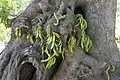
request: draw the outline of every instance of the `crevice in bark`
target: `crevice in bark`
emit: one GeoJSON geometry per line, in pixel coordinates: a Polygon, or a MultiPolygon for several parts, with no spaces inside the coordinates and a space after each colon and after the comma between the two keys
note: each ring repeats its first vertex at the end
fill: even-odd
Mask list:
{"type": "Polygon", "coordinates": [[[28,63],[24,63],[20,68],[19,76],[19,80],[36,80],[35,76],[34,78],[36,70],[36,69],[31,63],[27,62],[28,63]]]}
{"type": "Polygon", "coordinates": [[[76,8],[75,6],[74,13],[77,14],[82,14],[85,19],[85,12],[83,6],[77,6],[76,8]]]}
{"type": "Polygon", "coordinates": [[[46,77],[47,75],[46,79],[43,80],[52,80],[52,79],[59,70],[62,65],[62,60],[63,62],[62,56],[59,56],[56,61],[56,65],[55,63],[47,72],[47,73],[46,77]],[[47,76],[50,75],[49,77],[47,76]]]}

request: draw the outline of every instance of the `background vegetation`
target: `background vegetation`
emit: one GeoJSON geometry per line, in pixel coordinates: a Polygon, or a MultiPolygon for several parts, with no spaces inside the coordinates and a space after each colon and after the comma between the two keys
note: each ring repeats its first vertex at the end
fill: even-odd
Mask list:
{"type": "Polygon", "coordinates": [[[22,12],[25,8],[30,2],[30,0],[0,0],[0,44],[5,44],[9,41],[10,37],[10,27],[8,23],[8,20],[12,19],[19,15],[21,11],[22,12]]]}
{"type": "Polygon", "coordinates": [[[116,28],[115,32],[116,36],[115,34],[116,37],[116,41],[119,49],[120,47],[120,0],[117,0],[117,6],[116,19],[116,28]]]}

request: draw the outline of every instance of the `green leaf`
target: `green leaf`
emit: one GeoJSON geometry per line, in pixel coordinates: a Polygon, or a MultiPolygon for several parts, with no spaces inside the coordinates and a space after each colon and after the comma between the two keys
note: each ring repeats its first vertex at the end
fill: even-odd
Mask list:
{"type": "Polygon", "coordinates": [[[92,40],[90,40],[89,42],[88,51],[92,46],[92,40]]]}
{"type": "Polygon", "coordinates": [[[36,38],[40,37],[39,36],[39,30],[40,29],[36,28],[36,38]]]}
{"type": "Polygon", "coordinates": [[[49,53],[48,49],[46,47],[45,52],[48,56],[49,58],[51,55],[49,53]]]}
{"type": "Polygon", "coordinates": [[[61,16],[57,19],[59,20],[63,19],[67,16],[65,15],[61,16]]]}
{"type": "Polygon", "coordinates": [[[49,60],[46,66],[47,69],[51,68],[51,66],[55,64],[56,60],[56,58],[54,56],[53,58],[49,60]]]}
{"type": "Polygon", "coordinates": [[[56,15],[54,11],[54,16],[56,20],[56,23],[53,24],[56,26],[59,24],[59,20],[56,15]]]}
{"type": "Polygon", "coordinates": [[[19,29],[19,34],[17,35],[21,36],[21,29],[19,29]]]}
{"type": "Polygon", "coordinates": [[[84,49],[84,44],[85,34],[82,34],[81,41],[81,48],[84,49]]]}
{"type": "Polygon", "coordinates": [[[16,28],[15,31],[15,35],[18,36],[19,32],[19,28],[16,28]]]}
{"type": "Polygon", "coordinates": [[[55,35],[53,35],[53,40],[52,41],[51,48],[52,50],[55,44],[55,35]]]}
{"type": "Polygon", "coordinates": [[[48,37],[47,42],[48,45],[52,43],[53,37],[51,36],[52,37],[48,37]]]}
{"type": "Polygon", "coordinates": [[[55,43],[55,50],[59,51],[57,50],[59,50],[59,46],[58,48],[57,43],[55,43]]]}
{"type": "Polygon", "coordinates": [[[45,62],[49,61],[52,57],[48,57],[47,59],[43,60],[41,60],[41,62],[45,62]]]}
{"type": "Polygon", "coordinates": [[[107,76],[107,80],[110,80],[110,74],[109,73],[110,67],[109,65],[105,72],[107,76]]]}
{"type": "Polygon", "coordinates": [[[71,53],[75,52],[74,51],[74,49],[76,45],[76,37],[75,39],[72,35],[72,38],[71,36],[68,42],[68,48],[71,53]]]}
{"type": "Polygon", "coordinates": [[[77,14],[76,17],[76,19],[83,19],[83,18],[82,14],[77,14]]]}
{"type": "Polygon", "coordinates": [[[115,72],[116,70],[115,66],[113,65],[112,64],[112,68],[111,72],[115,72]]]}
{"type": "Polygon", "coordinates": [[[20,28],[27,28],[28,30],[29,27],[25,25],[21,25],[20,28]]]}
{"type": "Polygon", "coordinates": [[[26,35],[28,36],[25,38],[29,39],[30,35],[26,35]]]}
{"type": "Polygon", "coordinates": [[[59,42],[57,46],[58,46],[62,45],[62,41],[60,40],[61,41],[57,41],[59,42]]]}
{"type": "Polygon", "coordinates": [[[76,45],[76,37],[75,39],[72,35],[72,41],[71,42],[73,47],[77,46],[76,45]]]}
{"type": "Polygon", "coordinates": [[[89,47],[88,49],[88,47],[90,42],[90,38],[88,36],[87,38],[87,42],[84,42],[87,44],[84,44],[85,48],[85,52],[88,52],[89,47]]]}
{"type": "Polygon", "coordinates": [[[43,45],[42,48],[42,53],[43,55],[45,51],[43,45]]]}
{"type": "Polygon", "coordinates": [[[87,23],[85,19],[82,19],[81,22],[81,29],[84,29],[84,31],[87,27],[87,23]]]}
{"type": "Polygon", "coordinates": [[[43,36],[42,31],[41,26],[37,28],[37,37],[38,35],[41,40],[41,42],[43,42],[43,38],[42,34],[43,36]]]}
{"type": "Polygon", "coordinates": [[[56,50],[54,48],[53,51],[56,56],[58,56],[58,54],[56,50]]]}
{"type": "Polygon", "coordinates": [[[41,62],[46,62],[53,58],[56,54],[53,54],[53,55],[44,60],[41,60],[41,62]]]}
{"type": "Polygon", "coordinates": [[[46,31],[47,33],[47,37],[51,36],[50,35],[50,24],[48,24],[47,27],[46,31]]]}
{"type": "Polygon", "coordinates": [[[62,53],[62,43],[59,47],[59,53],[62,53]]]}
{"type": "Polygon", "coordinates": [[[58,33],[54,32],[52,33],[58,38],[60,38],[60,35],[58,33]]]}
{"type": "Polygon", "coordinates": [[[33,37],[34,36],[31,36],[29,37],[31,44],[34,44],[33,37]]]}
{"type": "Polygon", "coordinates": [[[71,53],[73,53],[72,47],[71,44],[71,37],[68,42],[68,48],[71,53]]]}
{"type": "Polygon", "coordinates": [[[85,33],[84,35],[84,45],[87,44],[88,38],[88,37],[85,33]]]}

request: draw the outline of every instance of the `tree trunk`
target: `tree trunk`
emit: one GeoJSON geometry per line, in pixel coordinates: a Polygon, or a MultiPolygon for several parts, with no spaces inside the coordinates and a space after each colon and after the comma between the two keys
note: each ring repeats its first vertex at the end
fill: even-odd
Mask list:
{"type": "Polygon", "coordinates": [[[11,39],[4,49],[0,54],[0,80],[120,80],[120,58],[119,51],[116,45],[115,38],[115,25],[116,9],[117,1],[115,0],[34,0],[22,13],[11,22],[11,39]],[[92,47],[87,54],[80,48],[82,47],[76,47],[76,51],[72,55],[65,47],[65,55],[64,60],[61,56],[57,57],[57,60],[55,64],[51,68],[47,70],[45,67],[46,63],[41,63],[41,61],[45,56],[42,55],[41,47],[40,45],[41,41],[40,40],[36,40],[35,44],[31,44],[30,40],[26,40],[21,36],[17,38],[19,39],[15,39],[15,35],[14,33],[15,29],[20,27],[22,25],[28,26],[31,34],[35,35],[34,31],[37,25],[40,24],[43,28],[44,32],[46,30],[46,26],[49,24],[55,27],[51,28],[54,29],[52,30],[58,32],[64,36],[65,46],[67,41],[66,37],[72,33],[72,30],[75,25],[73,15],[77,13],[81,13],[87,21],[88,23],[88,27],[86,31],[92,40],[92,47]],[[60,20],[60,22],[58,26],[54,26],[53,24],[56,20],[53,15],[55,13],[60,17],[64,15],[67,16],[62,20],[60,20]],[[115,69],[114,72],[112,70],[114,64],[115,69]]]}

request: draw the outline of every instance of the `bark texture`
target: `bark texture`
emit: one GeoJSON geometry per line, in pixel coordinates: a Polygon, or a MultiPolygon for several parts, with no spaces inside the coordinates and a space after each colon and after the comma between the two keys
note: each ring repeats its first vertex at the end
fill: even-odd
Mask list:
{"type": "Polygon", "coordinates": [[[26,11],[22,12],[18,17],[17,16],[11,24],[11,29],[12,31],[11,38],[10,42],[6,45],[5,49],[0,53],[0,80],[120,80],[120,54],[116,45],[114,36],[115,34],[115,18],[117,1],[115,0],[35,0],[24,10],[26,11]],[[68,50],[66,48],[65,53],[65,59],[61,59],[63,58],[61,56],[57,58],[57,63],[48,70],[46,70],[45,65],[45,64],[40,62],[43,58],[44,57],[41,52],[40,47],[40,43],[41,43],[38,39],[33,46],[29,40],[25,40],[21,37],[20,36],[17,40],[13,39],[15,38],[14,29],[21,26],[22,25],[28,26],[30,30],[32,35],[36,35],[35,34],[34,30],[38,24],[42,26],[44,31],[46,28],[47,24],[54,25],[52,24],[56,21],[53,15],[54,11],[56,13],[58,17],[60,17],[64,15],[66,16],[62,21],[61,19],[59,26],[55,27],[52,27],[53,30],[60,33],[60,34],[64,35],[64,39],[66,42],[66,38],[72,31],[72,27],[75,25],[73,15],[79,12],[83,14],[88,23],[88,27],[86,31],[87,33],[91,38],[93,42],[93,44],[92,48],[87,54],[79,47],[78,46],[74,55],[70,54],[68,50]],[[114,65],[116,69],[115,72],[111,72],[111,65],[114,65]],[[106,69],[107,70],[110,65],[109,73],[109,77],[106,73],[106,69]],[[110,77],[110,79],[107,78],[110,77]]]}

